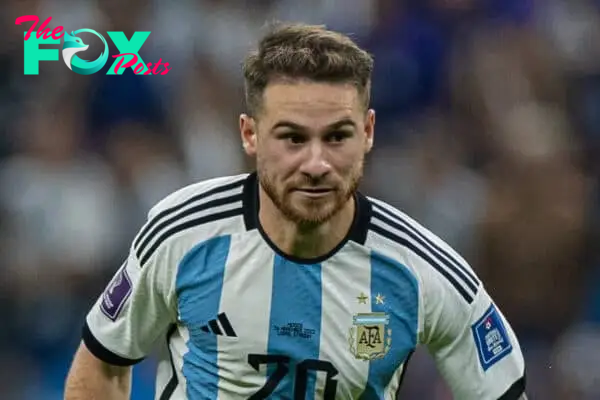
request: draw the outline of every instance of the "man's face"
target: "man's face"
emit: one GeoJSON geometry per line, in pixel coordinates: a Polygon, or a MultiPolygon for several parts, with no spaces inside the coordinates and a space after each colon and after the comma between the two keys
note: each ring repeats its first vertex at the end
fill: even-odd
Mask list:
{"type": "Polygon", "coordinates": [[[300,81],[270,83],[264,91],[262,107],[257,121],[245,115],[241,116],[240,125],[245,151],[251,156],[256,156],[258,177],[262,187],[273,202],[287,218],[296,223],[310,226],[324,223],[341,210],[356,189],[362,176],[364,156],[372,147],[374,124],[374,111],[365,112],[363,102],[357,89],[352,84],[331,84],[300,81]]]}

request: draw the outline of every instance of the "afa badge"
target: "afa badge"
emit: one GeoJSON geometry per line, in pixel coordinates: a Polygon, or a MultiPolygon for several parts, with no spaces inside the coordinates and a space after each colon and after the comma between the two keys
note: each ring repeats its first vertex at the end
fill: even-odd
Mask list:
{"type": "Polygon", "coordinates": [[[481,365],[484,372],[511,352],[513,347],[510,341],[502,319],[493,303],[484,314],[472,327],[472,331],[475,341],[481,365]]]}
{"type": "Polygon", "coordinates": [[[356,358],[368,361],[382,358],[387,354],[391,347],[391,338],[392,330],[388,327],[389,321],[389,316],[385,313],[379,312],[377,313],[363,313],[354,315],[353,320],[353,325],[350,329],[348,340],[351,352],[356,358]]]}

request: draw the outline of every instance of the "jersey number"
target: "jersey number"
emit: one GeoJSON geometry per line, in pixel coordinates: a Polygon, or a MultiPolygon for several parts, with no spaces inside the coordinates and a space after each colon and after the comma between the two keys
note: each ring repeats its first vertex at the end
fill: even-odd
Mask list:
{"type": "MultiPolygon", "coordinates": [[[[335,399],[337,387],[337,381],[332,378],[338,374],[338,370],[329,361],[307,359],[297,364],[296,369],[296,376],[294,386],[294,400],[304,400],[306,396],[308,371],[321,371],[326,372],[326,382],[323,400],[331,400],[335,399]]],[[[281,381],[289,373],[289,367],[290,357],[282,355],[254,354],[248,354],[248,363],[258,372],[261,364],[276,364],[276,368],[267,380],[264,386],[251,396],[248,400],[254,400],[265,399],[271,395],[281,381]]]]}

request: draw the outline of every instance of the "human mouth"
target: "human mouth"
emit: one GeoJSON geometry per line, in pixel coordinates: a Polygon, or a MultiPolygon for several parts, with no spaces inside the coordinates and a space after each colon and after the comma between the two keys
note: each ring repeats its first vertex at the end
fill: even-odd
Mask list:
{"type": "Polygon", "coordinates": [[[317,198],[326,196],[333,192],[333,189],[329,188],[297,188],[299,189],[295,189],[295,191],[300,193],[305,196],[313,198],[317,198]]]}

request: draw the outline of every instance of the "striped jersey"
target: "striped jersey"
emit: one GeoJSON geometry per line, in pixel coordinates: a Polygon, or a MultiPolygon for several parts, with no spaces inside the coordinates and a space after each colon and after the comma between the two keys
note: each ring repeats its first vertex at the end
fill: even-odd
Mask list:
{"type": "Polygon", "coordinates": [[[355,193],[356,211],[348,236],[328,255],[310,260],[294,258],[281,253],[263,232],[258,217],[258,179],[254,173],[202,181],[171,194],[150,210],[148,220],[133,241],[130,254],[88,314],[82,336],[91,353],[113,365],[133,365],[158,349],[159,360],[156,383],[156,400],[175,399],[396,399],[409,359],[419,344],[427,347],[456,399],[518,399],[525,390],[525,366],[515,333],[468,264],[447,244],[403,213],[381,201],[355,193]]]}

